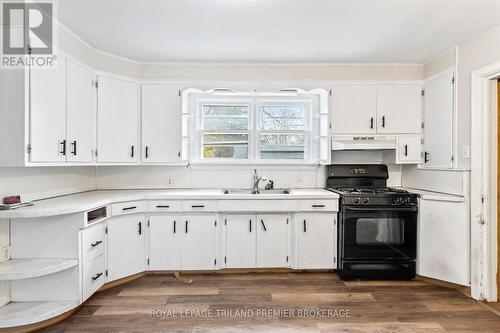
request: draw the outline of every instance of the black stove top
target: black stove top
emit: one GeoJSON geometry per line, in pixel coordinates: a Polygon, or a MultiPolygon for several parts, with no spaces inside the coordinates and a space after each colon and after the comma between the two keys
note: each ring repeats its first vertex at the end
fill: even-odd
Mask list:
{"type": "Polygon", "coordinates": [[[409,192],[405,190],[388,187],[333,187],[335,188],[330,188],[328,189],[343,194],[348,194],[352,193],[357,194],[400,194],[409,193],[409,192]]]}

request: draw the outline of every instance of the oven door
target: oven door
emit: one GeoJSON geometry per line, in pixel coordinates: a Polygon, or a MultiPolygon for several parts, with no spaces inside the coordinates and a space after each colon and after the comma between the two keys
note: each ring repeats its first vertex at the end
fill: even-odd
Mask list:
{"type": "Polygon", "coordinates": [[[366,259],[416,259],[417,215],[417,207],[410,207],[406,208],[398,207],[354,207],[344,206],[342,232],[342,257],[347,260],[366,259]]]}

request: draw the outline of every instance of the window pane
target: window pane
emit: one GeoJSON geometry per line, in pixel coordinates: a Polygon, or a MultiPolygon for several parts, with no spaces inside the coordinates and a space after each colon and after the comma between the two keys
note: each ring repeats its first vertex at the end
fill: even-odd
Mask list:
{"type": "Polygon", "coordinates": [[[304,134],[262,134],[260,137],[260,155],[261,159],[304,159],[305,154],[304,134]]]}
{"type": "Polygon", "coordinates": [[[304,106],[260,106],[261,122],[261,130],[305,130],[305,117],[306,111],[304,106]]]}
{"type": "Polygon", "coordinates": [[[206,130],[248,130],[248,118],[243,118],[213,117],[208,118],[203,118],[203,129],[206,130]]]}
{"type": "Polygon", "coordinates": [[[207,134],[203,134],[203,157],[208,159],[217,158],[223,158],[248,159],[248,134],[232,134],[212,133],[207,134]]]}
{"type": "Polygon", "coordinates": [[[231,116],[248,117],[249,109],[247,105],[203,105],[202,110],[203,117],[208,116],[231,116]]]}

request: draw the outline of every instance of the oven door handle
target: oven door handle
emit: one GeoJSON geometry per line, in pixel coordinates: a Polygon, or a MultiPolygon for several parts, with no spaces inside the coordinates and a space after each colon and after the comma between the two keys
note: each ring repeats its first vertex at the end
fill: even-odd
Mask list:
{"type": "Polygon", "coordinates": [[[395,212],[393,211],[410,212],[417,212],[417,207],[363,207],[365,208],[357,207],[344,207],[345,210],[354,211],[365,211],[363,212],[370,211],[378,211],[382,212],[384,211],[388,211],[395,212]]]}

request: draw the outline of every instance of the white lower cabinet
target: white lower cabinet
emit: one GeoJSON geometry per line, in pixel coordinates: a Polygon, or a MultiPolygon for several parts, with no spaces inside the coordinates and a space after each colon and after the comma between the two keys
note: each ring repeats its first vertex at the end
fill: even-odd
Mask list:
{"type": "Polygon", "coordinates": [[[89,297],[99,289],[106,281],[106,277],[105,272],[106,268],[105,263],[105,258],[103,254],[88,264],[84,265],[83,270],[83,276],[82,280],[83,288],[83,301],[89,297]]]}
{"type": "Polygon", "coordinates": [[[224,219],[226,238],[226,245],[225,249],[226,253],[225,258],[225,268],[252,268],[256,267],[256,215],[226,215],[224,219]]]}
{"type": "Polygon", "coordinates": [[[150,234],[149,239],[150,243],[149,250],[150,265],[149,270],[177,270],[181,269],[181,232],[180,228],[181,220],[181,216],[171,215],[152,215],[150,218],[150,226],[149,230],[150,234]]]}
{"type": "Polygon", "coordinates": [[[146,243],[146,220],[144,215],[140,214],[134,214],[111,218],[108,222],[107,248],[108,260],[108,282],[145,271],[147,268],[146,243]]]}
{"type": "Polygon", "coordinates": [[[336,265],[337,224],[337,213],[309,213],[307,214],[298,214],[296,219],[297,249],[297,268],[302,269],[334,269],[336,265]]]}
{"type": "Polygon", "coordinates": [[[417,267],[417,274],[423,276],[466,286],[470,285],[469,270],[469,234],[468,209],[465,201],[449,201],[425,199],[421,198],[419,201],[419,211],[417,267]]]}
{"type": "Polygon", "coordinates": [[[193,215],[182,216],[181,233],[182,231],[181,248],[181,268],[184,270],[209,270],[214,269],[216,264],[215,258],[215,233],[217,226],[217,217],[211,214],[209,215],[193,215]]]}
{"type": "Polygon", "coordinates": [[[287,267],[289,262],[288,244],[289,232],[289,215],[279,214],[269,214],[265,215],[257,215],[257,236],[256,267],[261,268],[283,267],[287,267]]]}

